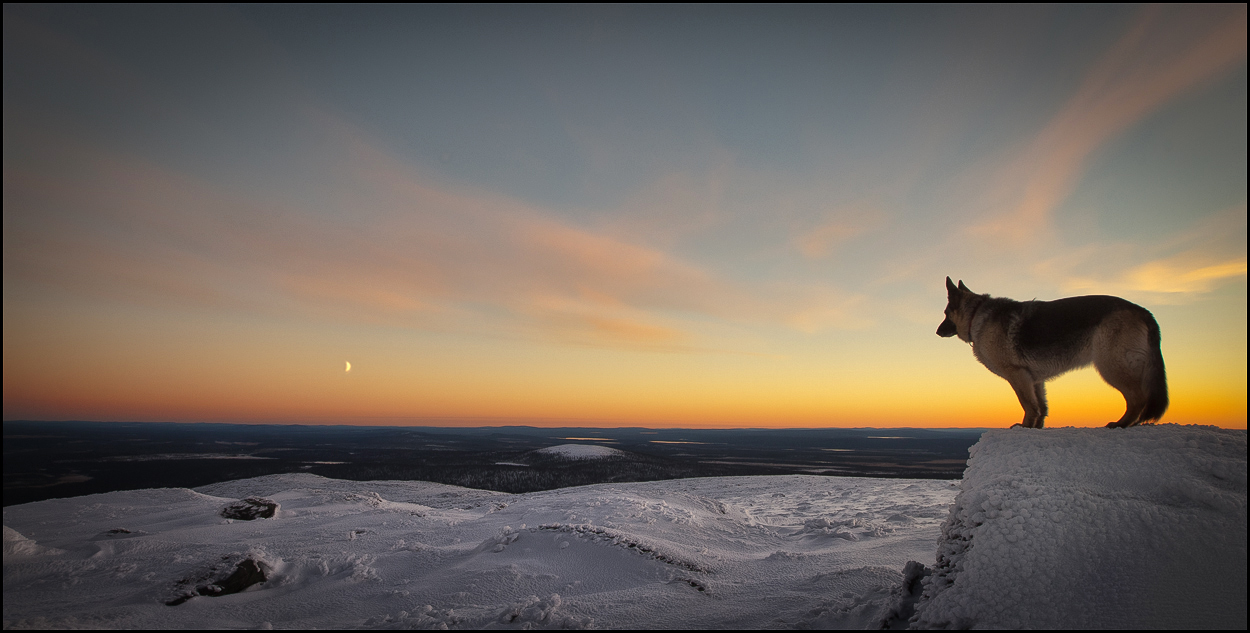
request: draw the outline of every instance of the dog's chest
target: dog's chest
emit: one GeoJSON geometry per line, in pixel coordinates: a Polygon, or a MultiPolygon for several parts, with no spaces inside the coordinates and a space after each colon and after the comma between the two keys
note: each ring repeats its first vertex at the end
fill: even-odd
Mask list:
{"type": "Polygon", "coordinates": [[[1004,341],[998,340],[1001,336],[1001,332],[990,331],[986,336],[972,342],[972,348],[974,356],[979,362],[993,373],[1005,378],[1005,372],[1015,365],[1009,346],[1003,345],[1004,341]]]}

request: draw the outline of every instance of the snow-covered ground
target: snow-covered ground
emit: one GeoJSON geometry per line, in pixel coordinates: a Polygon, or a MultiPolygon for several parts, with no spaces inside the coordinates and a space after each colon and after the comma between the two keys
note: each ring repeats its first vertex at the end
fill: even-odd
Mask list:
{"type": "Polygon", "coordinates": [[[1161,425],[1121,429],[1006,429],[987,432],[971,450],[972,457],[950,517],[944,525],[935,574],[926,579],[914,626],[925,628],[1247,628],[1247,433],[1196,426],[1161,425]]]}
{"type": "Polygon", "coordinates": [[[883,615],[908,559],[931,560],[939,528],[956,491],[951,482],[797,476],[717,478],[578,487],[516,496],[420,482],[350,482],[304,474],[271,476],[207,486],[198,490],[164,489],[112,493],[6,507],[3,523],[33,543],[6,531],[4,618],[5,627],[435,627],[718,627],[869,626],[883,615]],[[236,595],[194,598],[175,607],[164,604],[188,589],[182,579],[203,577],[224,560],[231,564],[249,555],[271,570],[270,580],[236,595]],[[228,502],[257,495],[280,503],[276,518],[230,522],[217,514],[228,502]]]}
{"type": "Polygon", "coordinates": [[[566,459],[582,460],[587,459],[598,459],[620,457],[626,455],[623,451],[605,446],[585,444],[563,444],[555,446],[539,449],[535,452],[542,454],[562,457],[566,459]]]}
{"type": "Polygon", "coordinates": [[[989,432],[976,447],[964,482],[793,476],[716,478],[589,486],[513,495],[420,482],[350,482],[306,474],[270,476],[189,489],[128,491],[12,506],[4,509],[4,628],[88,627],[93,628],[872,628],[907,602],[902,569],[913,559],[935,570],[918,584],[914,625],[926,627],[1233,627],[1246,626],[1246,432],[1166,425],[1129,429],[1013,429],[989,432]],[[221,509],[248,497],[268,499],[278,506],[274,518],[246,521],[221,518],[221,509]],[[214,596],[242,573],[246,564],[268,578],[237,594],[214,596]]]}

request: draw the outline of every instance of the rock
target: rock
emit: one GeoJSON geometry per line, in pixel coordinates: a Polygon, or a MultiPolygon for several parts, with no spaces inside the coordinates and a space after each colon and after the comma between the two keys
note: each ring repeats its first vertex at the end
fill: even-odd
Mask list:
{"type": "Polygon", "coordinates": [[[147,532],[140,530],[133,530],[122,527],[116,527],[97,534],[91,540],[95,541],[104,540],[125,539],[146,536],[147,532]]]}
{"type": "Polygon", "coordinates": [[[253,497],[229,504],[220,511],[220,516],[227,519],[252,520],[259,518],[271,518],[275,516],[280,506],[277,502],[268,499],[253,497]]]}
{"type": "Polygon", "coordinates": [[[165,602],[169,606],[177,606],[189,600],[197,595],[216,597],[240,592],[253,585],[265,582],[267,578],[262,568],[255,560],[249,558],[241,561],[236,565],[232,573],[227,576],[199,586],[194,591],[185,593],[165,602]]]}

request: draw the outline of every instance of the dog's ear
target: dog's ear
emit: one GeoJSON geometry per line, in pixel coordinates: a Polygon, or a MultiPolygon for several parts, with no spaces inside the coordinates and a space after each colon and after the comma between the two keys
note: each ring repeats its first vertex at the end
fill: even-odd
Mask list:
{"type": "Polygon", "coordinates": [[[957,288],[948,275],[946,278],[946,286],[948,293],[948,297],[954,296],[958,294],[958,290],[957,288]]]}
{"type": "Polygon", "coordinates": [[[962,280],[961,279],[958,283],[958,289],[965,292],[971,292],[964,284],[962,280]]]}

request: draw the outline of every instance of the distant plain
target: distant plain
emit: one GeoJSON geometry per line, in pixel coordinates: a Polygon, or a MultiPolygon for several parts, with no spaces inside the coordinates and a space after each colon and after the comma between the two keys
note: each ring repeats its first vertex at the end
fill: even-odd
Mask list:
{"type": "Polygon", "coordinates": [[[513,493],[610,482],[649,481],[692,477],[799,474],[900,478],[957,479],[962,476],[970,448],[985,429],[840,428],[798,429],[547,428],[522,426],[484,427],[386,427],[161,423],[12,421],[3,423],[4,459],[3,506],[111,491],[166,487],[189,487],[272,474],[302,472],[349,480],[418,480],[513,493]],[[625,451],[622,457],[604,460],[570,460],[536,450],[563,444],[595,444],[625,451]]]}

